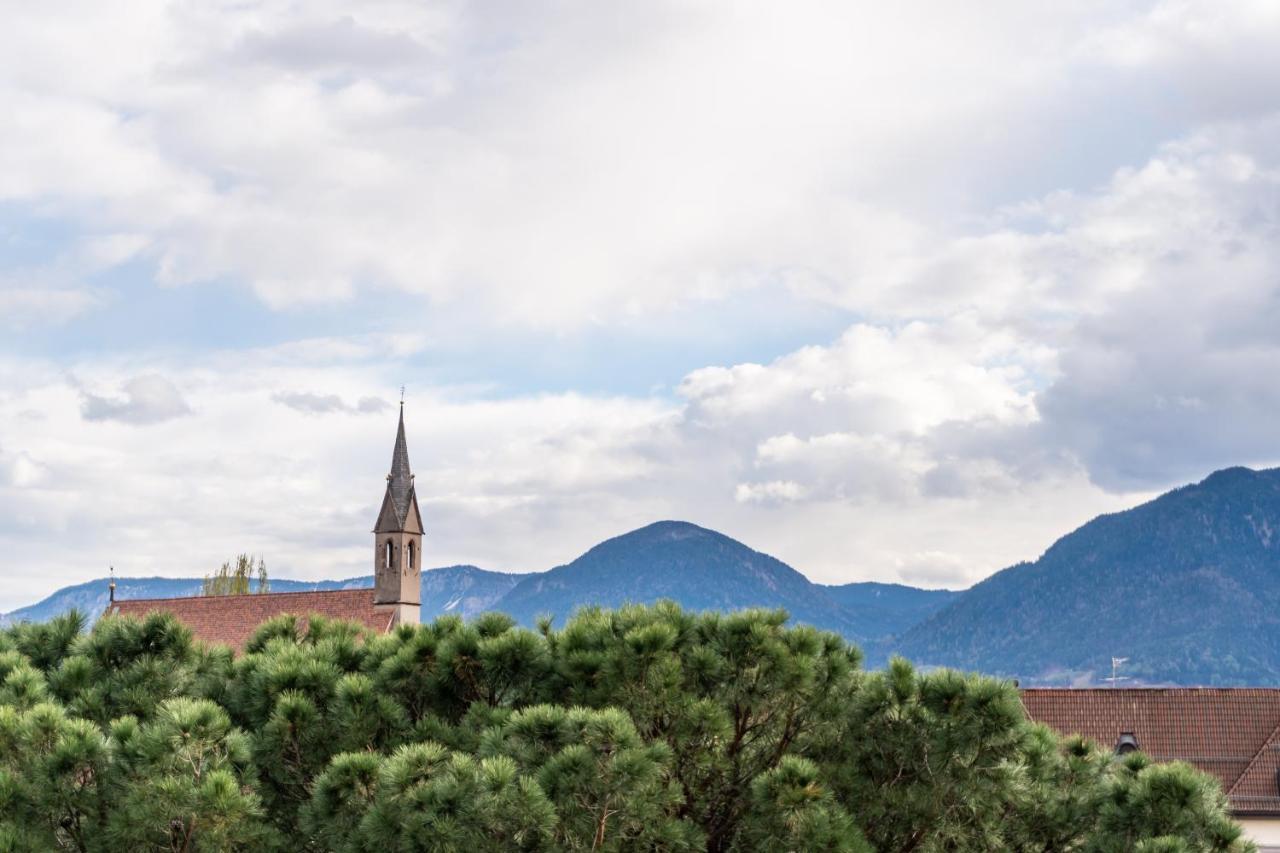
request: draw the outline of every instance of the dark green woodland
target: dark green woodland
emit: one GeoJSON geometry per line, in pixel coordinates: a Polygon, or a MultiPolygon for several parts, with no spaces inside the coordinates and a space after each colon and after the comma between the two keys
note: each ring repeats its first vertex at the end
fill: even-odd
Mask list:
{"type": "Polygon", "coordinates": [[[0,631],[0,851],[893,851],[1085,851],[1247,851],[1216,782],[1184,765],[1154,765],[1136,753],[1119,760],[1098,745],[1059,737],[1026,721],[1013,684],[949,671],[919,672],[897,659],[883,672],[862,671],[859,651],[834,634],[788,624],[780,610],[698,614],[660,605],[580,612],[561,628],[522,629],[504,615],[488,614],[469,622],[450,617],[376,637],[351,624],[283,617],[263,625],[242,655],[194,643],[188,630],[168,616],[101,619],[89,632],[76,614],[0,631]]]}

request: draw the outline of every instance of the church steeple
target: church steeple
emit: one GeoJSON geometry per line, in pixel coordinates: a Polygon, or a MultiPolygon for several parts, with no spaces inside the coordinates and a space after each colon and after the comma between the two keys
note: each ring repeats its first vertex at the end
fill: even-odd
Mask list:
{"type": "Polygon", "coordinates": [[[407,448],[404,417],[404,402],[402,398],[397,433],[384,497],[374,530],[375,546],[375,603],[396,606],[398,621],[417,623],[419,619],[422,525],[407,448]]]}
{"type": "MultiPolygon", "coordinates": [[[[405,430],[403,401],[402,400],[396,440],[394,446],[390,472],[387,476],[388,484],[387,489],[394,511],[394,526],[384,528],[384,524],[391,521],[380,516],[377,531],[403,530],[411,513],[417,515],[417,506],[414,488],[414,478],[409,460],[405,430]]],[[[417,527],[421,531],[421,517],[416,517],[417,527]]]]}

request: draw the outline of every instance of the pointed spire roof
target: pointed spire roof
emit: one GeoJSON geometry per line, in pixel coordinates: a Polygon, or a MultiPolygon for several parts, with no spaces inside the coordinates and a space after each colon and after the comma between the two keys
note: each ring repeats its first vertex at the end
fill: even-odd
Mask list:
{"type": "Polygon", "coordinates": [[[393,453],[390,472],[388,476],[387,497],[391,503],[398,526],[402,529],[411,511],[416,503],[413,486],[413,476],[408,455],[404,418],[403,400],[402,399],[397,433],[393,453]]]}
{"type": "Polygon", "coordinates": [[[404,420],[403,402],[401,402],[399,421],[391,465],[389,483],[399,516],[402,521],[408,508],[408,499],[413,483],[413,478],[408,454],[404,420]]]}

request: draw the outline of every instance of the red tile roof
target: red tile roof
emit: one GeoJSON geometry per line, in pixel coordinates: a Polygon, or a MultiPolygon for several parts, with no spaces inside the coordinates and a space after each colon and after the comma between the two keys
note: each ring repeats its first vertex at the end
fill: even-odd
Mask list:
{"type": "Polygon", "coordinates": [[[386,632],[391,628],[393,608],[374,605],[372,588],[338,590],[154,599],[134,599],[118,601],[108,608],[108,613],[141,617],[156,610],[170,612],[191,629],[198,639],[207,643],[223,643],[240,651],[258,626],[268,619],[283,614],[309,615],[318,614],[333,619],[356,621],[375,631],[386,632]]]}
{"type": "Polygon", "coordinates": [[[1159,761],[1182,760],[1220,778],[1235,813],[1280,815],[1280,785],[1277,780],[1280,761],[1280,689],[1258,688],[1196,688],[1068,689],[1049,688],[1021,690],[1022,701],[1029,717],[1062,733],[1082,735],[1113,748],[1122,732],[1133,733],[1141,750],[1159,761]]]}
{"type": "Polygon", "coordinates": [[[1228,795],[1236,812],[1243,814],[1259,814],[1280,815],[1280,729],[1278,725],[1246,769],[1228,790],[1228,795]]]}

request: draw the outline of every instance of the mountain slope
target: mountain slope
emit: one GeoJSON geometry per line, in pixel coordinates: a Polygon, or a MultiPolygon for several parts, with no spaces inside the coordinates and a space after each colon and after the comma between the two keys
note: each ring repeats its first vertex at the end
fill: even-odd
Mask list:
{"type": "Polygon", "coordinates": [[[823,591],[845,610],[847,617],[856,625],[860,635],[867,639],[886,638],[902,633],[927,618],[953,601],[963,593],[950,590],[926,590],[903,585],[872,582],[860,582],[834,586],[819,586],[823,591]]]}
{"type": "MultiPolygon", "coordinates": [[[[429,620],[448,613],[469,617],[486,610],[505,611],[531,627],[539,614],[553,614],[560,623],[577,607],[594,604],[609,607],[669,598],[692,610],[730,610],[749,607],[786,608],[793,620],[835,631],[871,650],[883,648],[884,641],[934,612],[957,594],[946,591],[926,591],[894,584],[864,583],[830,586],[815,585],[791,567],[723,535],[685,522],[660,522],[602,543],[572,562],[543,573],[518,575],[487,571],[469,565],[430,569],[422,577],[422,619],[429,620]]],[[[74,607],[95,618],[107,607],[108,581],[104,578],[59,590],[44,600],[0,619],[42,621],[74,607]]],[[[154,578],[117,578],[117,597],[121,600],[199,595],[201,579],[154,578]]],[[[271,580],[274,592],[369,587],[373,579],[366,576],[342,580],[307,582],[284,579],[271,580]]]]}
{"type": "Polygon", "coordinates": [[[486,611],[500,609],[496,605],[504,595],[529,575],[489,571],[466,565],[461,565],[424,571],[421,582],[421,617],[424,621],[448,614],[456,614],[468,618],[486,611]]]}
{"type": "Polygon", "coordinates": [[[860,629],[827,592],[784,563],[721,534],[686,522],[662,521],[603,542],[570,563],[524,579],[495,606],[527,625],[543,614],[552,615],[560,625],[577,608],[588,605],[616,607],[626,603],[649,603],[665,597],[693,610],[729,610],[750,607],[786,608],[796,621],[838,631],[850,637],[861,637],[860,629]]]}
{"type": "Polygon", "coordinates": [[[1011,567],[980,583],[928,619],[906,632],[893,647],[918,663],[962,667],[1038,680],[1108,674],[1111,656],[1130,658],[1124,673],[1149,682],[1193,684],[1255,684],[1280,682],[1280,469],[1262,471],[1234,468],[1217,472],[1200,483],[1180,488],[1134,509],[1097,518],[1056,542],[1037,562],[1011,567]]]}

